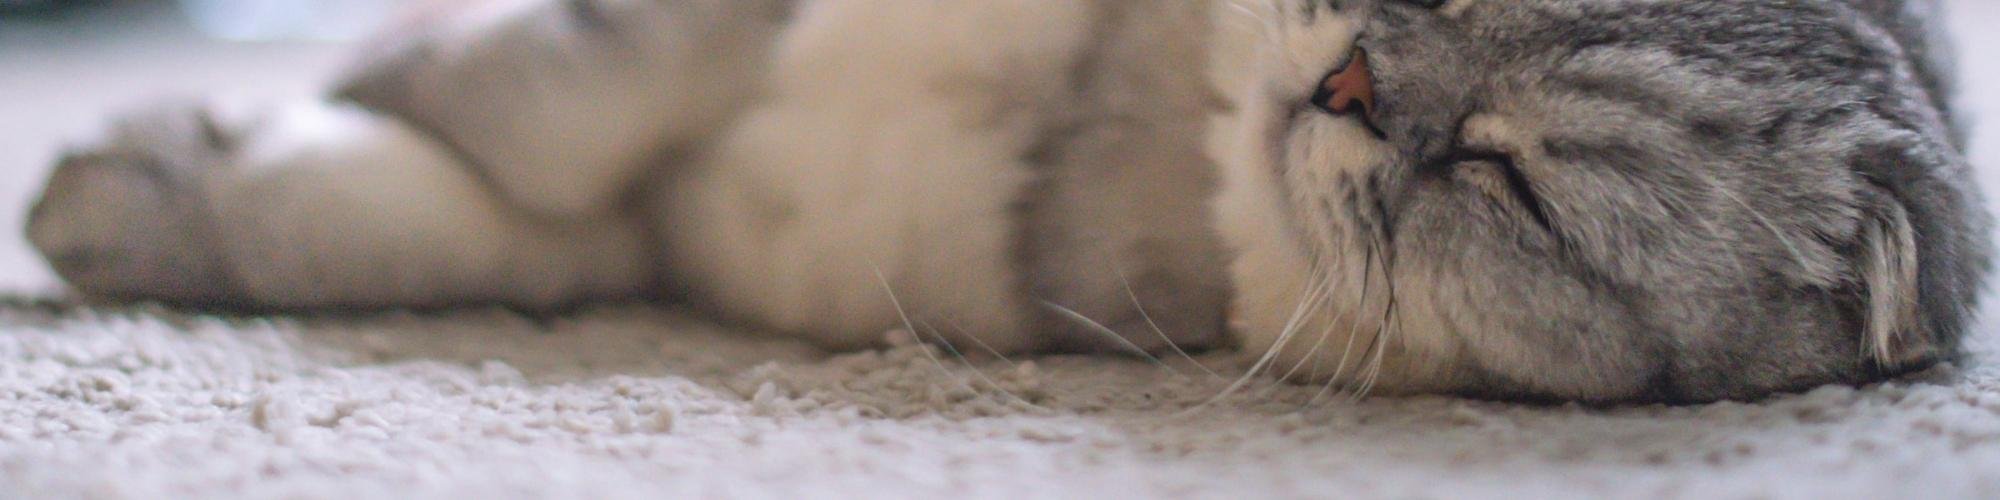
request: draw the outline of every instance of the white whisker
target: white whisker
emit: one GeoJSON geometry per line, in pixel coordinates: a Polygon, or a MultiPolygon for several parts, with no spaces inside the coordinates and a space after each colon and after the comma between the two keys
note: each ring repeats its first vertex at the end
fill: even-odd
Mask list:
{"type": "Polygon", "coordinates": [[[942,318],[948,326],[978,347],[984,352],[997,358],[1012,367],[1018,367],[1018,363],[983,341],[977,336],[970,333],[963,328],[955,321],[949,318],[942,318]]]}
{"type": "Polygon", "coordinates": [[[1109,328],[1098,322],[1084,315],[1066,307],[1045,300],[1039,302],[1044,306],[1072,320],[1076,321],[1091,330],[1115,341],[1125,348],[1139,355],[1155,365],[1177,377],[1185,377],[1185,375],[1109,328]]]}
{"type": "Polygon", "coordinates": [[[1008,390],[981,370],[967,357],[939,330],[927,322],[919,320],[925,327],[929,327],[931,333],[947,352],[955,356],[967,369],[971,370],[976,378],[998,391],[1009,398],[1032,407],[1041,408],[1033,403],[1008,390]]]}
{"type": "MultiPolygon", "coordinates": [[[[1284,375],[1275,378],[1271,386],[1266,390],[1265,395],[1277,390],[1293,379],[1302,368],[1310,364],[1316,379],[1320,364],[1316,358],[1324,347],[1342,316],[1337,315],[1327,320],[1321,335],[1308,350],[1284,375]]],[[[1330,283],[1325,286],[1329,289],[1329,294],[1322,302],[1323,306],[1331,306],[1332,295],[1330,291],[1333,287],[1330,283]]],[[[1323,310],[1327,307],[1320,307],[1316,310],[1323,310]]]]}
{"type": "Polygon", "coordinates": [[[1373,352],[1373,359],[1368,363],[1367,374],[1353,394],[1352,400],[1357,402],[1366,399],[1378,383],[1383,369],[1384,358],[1386,354],[1389,328],[1386,318],[1384,324],[1378,328],[1378,332],[1372,341],[1369,350],[1373,352]]]}
{"type": "MultiPolygon", "coordinates": [[[[1309,401],[1307,405],[1316,405],[1325,396],[1331,392],[1332,388],[1339,384],[1340,377],[1344,374],[1349,360],[1352,354],[1355,341],[1359,336],[1360,330],[1359,312],[1350,324],[1347,334],[1348,339],[1342,352],[1342,356],[1336,367],[1334,372],[1319,392],[1309,401]]],[[[1359,303],[1354,306],[1356,311],[1366,304],[1371,292],[1373,278],[1375,270],[1374,266],[1375,260],[1371,257],[1365,259],[1362,276],[1361,291],[1357,299],[1359,303]]],[[[1369,349],[1373,348],[1375,342],[1371,341],[1369,349]]],[[[1363,358],[1367,358],[1367,352],[1363,351],[1363,358]]],[[[1357,373],[1363,368],[1357,367],[1357,373]]]]}
{"type": "MultiPolygon", "coordinates": [[[[1321,302],[1322,291],[1326,289],[1325,283],[1331,280],[1309,279],[1306,294],[1301,299],[1290,319],[1280,333],[1273,346],[1242,376],[1215,396],[1200,404],[1181,413],[1191,413],[1207,408],[1236,393],[1248,385],[1257,375],[1270,366],[1299,329],[1301,320],[1305,316],[1321,302]]],[[[1313,272],[1309,275],[1317,276],[1323,273],[1313,272]]]]}
{"type": "MultiPolygon", "coordinates": [[[[880,267],[870,260],[869,264],[900,318],[910,333],[920,339],[922,334],[916,327],[880,267]]],[[[936,367],[946,378],[950,379],[962,388],[972,394],[980,393],[972,384],[963,378],[954,374],[927,346],[916,346],[936,367]]]]}
{"type": "MultiPolygon", "coordinates": [[[[1814,272],[1813,266],[1796,244],[1774,223],[1765,215],[1732,192],[1715,185],[1714,189],[1725,197],[1745,210],[1773,235],[1784,247],[1800,268],[1807,272],[1814,272]]],[[[1710,181],[1712,186],[1714,181],[1710,181]]]]}
{"type": "Polygon", "coordinates": [[[1298,361],[1282,375],[1276,378],[1272,386],[1272,391],[1291,380],[1306,366],[1311,363],[1316,371],[1318,365],[1314,359],[1324,347],[1335,328],[1335,322],[1329,321],[1323,329],[1321,335],[1298,361]]]}
{"type": "Polygon", "coordinates": [[[1378,326],[1371,349],[1375,354],[1364,382],[1354,395],[1356,401],[1366,398],[1378,384],[1384,368],[1386,354],[1394,329],[1400,328],[1401,322],[1397,306],[1397,292],[1393,275],[1393,269],[1383,248],[1381,240],[1377,239],[1372,245],[1374,257],[1381,266],[1383,279],[1387,290],[1382,320],[1378,326]]]}
{"type": "Polygon", "coordinates": [[[1113,264],[1113,271],[1119,278],[1130,301],[1151,330],[1164,341],[1169,348],[1180,357],[1184,359],[1201,371],[1213,378],[1220,380],[1226,379],[1221,375],[1202,364],[1183,349],[1166,333],[1159,326],[1150,315],[1137,296],[1125,274],[1113,264]]]}
{"type": "MultiPolygon", "coordinates": [[[[1353,352],[1354,343],[1359,336],[1359,321],[1351,322],[1346,343],[1342,351],[1342,355],[1336,366],[1333,374],[1329,376],[1322,389],[1309,400],[1308,405],[1317,405],[1324,396],[1328,395],[1339,382],[1340,378],[1344,373],[1353,352]]],[[[1366,296],[1364,291],[1364,302],[1366,296]]],[[[1363,356],[1367,357],[1365,351],[1363,356]]]]}

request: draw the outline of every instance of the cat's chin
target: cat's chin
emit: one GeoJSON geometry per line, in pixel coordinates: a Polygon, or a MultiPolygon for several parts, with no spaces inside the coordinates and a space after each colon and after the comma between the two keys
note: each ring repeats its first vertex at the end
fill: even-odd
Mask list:
{"type": "MultiPolygon", "coordinates": [[[[1342,393],[1375,396],[1457,392],[1470,384],[1455,377],[1459,357],[1428,304],[1387,303],[1389,295],[1378,290],[1363,290],[1359,276],[1308,282],[1309,268],[1287,264],[1278,245],[1265,245],[1264,251],[1244,248],[1231,268],[1238,290],[1231,308],[1230,331],[1259,376],[1275,377],[1302,384],[1323,385],[1342,393]]],[[[1422,284],[1398,283],[1399,287],[1417,287],[1422,284]]]]}
{"type": "Polygon", "coordinates": [[[1365,288],[1364,281],[1382,282],[1381,268],[1367,266],[1364,257],[1349,251],[1345,265],[1322,266],[1317,273],[1304,246],[1290,226],[1273,179],[1262,174],[1271,171],[1240,160],[1255,157],[1247,154],[1224,168],[1227,178],[1215,204],[1217,225],[1233,255],[1228,269],[1235,288],[1228,327],[1233,337],[1260,376],[1278,377],[1305,384],[1324,384],[1338,392],[1394,395],[1455,390],[1458,385],[1447,376],[1455,355],[1423,346],[1440,345],[1432,320],[1410,316],[1414,311],[1401,304],[1393,339],[1384,327],[1388,307],[1386,290],[1365,288]]]}

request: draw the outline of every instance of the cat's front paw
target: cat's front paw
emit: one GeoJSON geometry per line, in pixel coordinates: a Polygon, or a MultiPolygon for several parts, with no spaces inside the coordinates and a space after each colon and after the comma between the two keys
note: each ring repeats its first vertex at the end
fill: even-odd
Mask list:
{"type": "Polygon", "coordinates": [[[42,195],[31,210],[27,226],[27,238],[62,278],[86,295],[104,298],[162,300],[183,303],[213,303],[225,297],[230,286],[207,213],[204,182],[214,170],[225,168],[233,148],[231,137],[201,105],[173,104],[147,108],[118,121],[99,142],[71,151],[60,159],[42,195]]]}

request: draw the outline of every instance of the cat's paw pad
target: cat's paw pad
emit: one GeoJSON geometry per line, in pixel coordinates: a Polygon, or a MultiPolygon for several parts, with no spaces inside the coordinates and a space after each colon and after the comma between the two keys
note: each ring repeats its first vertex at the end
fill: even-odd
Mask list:
{"type": "Polygon", "coordinates": [[[86,295],[114,298],[149,298],[177,302],[209,302],[222,296],[229,285],[213,239],[204,194],[209,173],[227,164],[232,148],[230,136],[202,106],[183,104],[157,106],[130,115],[116,123],[102,140],[63,155],[28,218],[27,237],[60,276],[86,295]]]}

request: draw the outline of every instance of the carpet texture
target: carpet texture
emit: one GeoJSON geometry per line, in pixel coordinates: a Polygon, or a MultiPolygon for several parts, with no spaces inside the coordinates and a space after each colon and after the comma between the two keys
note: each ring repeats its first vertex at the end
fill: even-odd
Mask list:
{"type": "MultiPolygon", "coordinates": [[[[85,306],[70,302],[18,238],[21,209],[62,139],[84,132],[108,109],[174,88],[266,96],[301,90],[339,60],[337,45],[204,43],[155,20],[148,7],[115,7],[54,20],[0,21],[0,232],[0,289],[17,298],[0,301],[0,497],[490,498],[937,497],[1203,497],[2000,498],[2000,364],[2000,336],[1983,324],[1968,362],[1871,388],[1834,387],[1753,403],[1611,409],[1524,406],[1434,398],[1359,401],[1263,379],[1229,397],[1210,401],[1242,367],[1229,353],[1164,363],[1114,358],[969,359],[907,341],[880,352],[834,353],[708,324],[685,312],[635,305],[601,307],[558,318],[533,318],[502,311],[327,317],[217,317],[144,306],[85,306]]],[[[1955,1],[1966,54],[2000,54],[2000,39],[1985,25],[2000,20],[2000,2],[1955,1]]],[[[2000,117],[2000,59],[1968,57],[1967,111],[2000,117]]],[[[1975,158],[2000,166],[2000,126],[1980,131],[1975,158]]]]}

